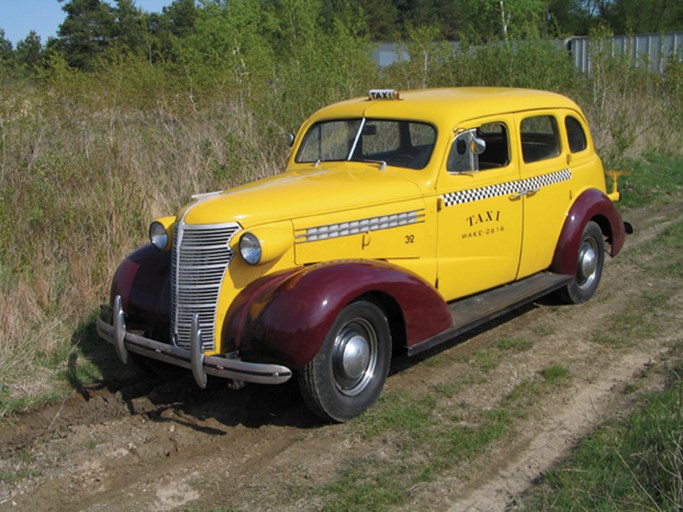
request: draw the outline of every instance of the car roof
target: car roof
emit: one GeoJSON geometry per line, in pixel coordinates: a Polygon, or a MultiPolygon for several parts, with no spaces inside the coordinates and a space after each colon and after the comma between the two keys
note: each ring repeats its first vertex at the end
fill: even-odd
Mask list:
{"type": "Polygon", "coordinates": [[[327,106],[315,113],[312,120],[345,117],[378,117],[405,118],[428,121],[438,124],[442,121],[450,122],[500,114],[541,109],[566,108],[581,112],[578,106],[570,99],[562,95],[546,91],[517,88],[485,87],[462,87],[399,91],[399,99],[371,99],[367,96],[344,101],[327,106]]]}

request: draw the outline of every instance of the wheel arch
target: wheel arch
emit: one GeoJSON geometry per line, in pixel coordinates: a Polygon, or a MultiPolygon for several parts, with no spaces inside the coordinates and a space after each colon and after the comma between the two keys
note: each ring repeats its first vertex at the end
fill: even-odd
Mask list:
{"type": "Polygon", "coordinates": [[[377,305],[383,311],[387,318],[390,330],[392,342],[392,353],[395,353],[407,345],[405,320],[403,312],[400,305],[393,296],[381,291],[371,291],[354,299],[352,302],[363,300],[367,300],[377,305]]]}
{"type": "Polygon", "coordinates": [[[451,319],[448,307],[434,287],[411,272],[386,262],[371,260],[324,262],[322,263],[288,271],[275,276],[265,276],[242,291],[228,311],[223,332],[223,347],[239,351],[246,360],[278,362],[294,369],[302,368],[317,354],[335,319],[344,307],[362,298],[369,299],[380,307],[389,321],[394,346],[417,343],[434,336],[450,327],[451,319]]]}
{"type": "Polygon", "coordinates": [[[592,221],[596,223],[600,228],[602,232],[605,237],[606,242],[611,246],[613,245],[614,236],[613,235],[613,230],[608,218],[602,214],[598,214],[589,219],[586,223],[592,221]]]}
{"type": "Polygon", "coordinates": [[[123,306],[126,313],[128,326],[132,328],[142,327],[153,330],[155,335],[161,340],[165,340],[169,337],[170,307],[170,277],[171,257],[170,253],[158,250],[150,244],[146,244],[126,256],[119,265],[112,279],[110,290],[110,302],[112,306],[117,295],[121,297],[123,306]]]}
{"type": "Polygon", "coordinates": [[[550,269],[554,272],[569,275],[575,275],[580,241],[583,230],[588,222],[594,221],[600,228],[610,246],[609,254],[613,257],[617,255],[623,246],[625,235],[625,226],[620,214],[610,199],[602,191],[595,189],[587,189],[574,202],[568,212],[558,240],[550,269]]]}

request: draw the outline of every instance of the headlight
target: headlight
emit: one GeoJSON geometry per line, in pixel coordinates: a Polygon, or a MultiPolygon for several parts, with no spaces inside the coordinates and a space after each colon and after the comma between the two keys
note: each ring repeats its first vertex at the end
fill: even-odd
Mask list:
{"type": "Polygon", "coordinates": [[[150,241],[157,249],[164,250],[167,248],[169,239],[167,231],[164,225],[161,222],[155,221],[151,223],[149,230],[149,235],[150,241]]]}
{"type": "Polygon", "coordinates": [[[249,265],[256,265],[260,262],[262,254],[262,249],[258,237],[251,233],[247,232],[242,235],[239,242],[239,250],[242,257],[249,265]]]}

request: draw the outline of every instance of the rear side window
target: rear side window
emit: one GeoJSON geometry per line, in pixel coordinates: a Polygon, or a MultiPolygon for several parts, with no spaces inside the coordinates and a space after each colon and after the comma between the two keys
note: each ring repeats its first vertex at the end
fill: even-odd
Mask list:
{"type": "Polygon", "coordinates": [[[587,148],[587,138],[581,123],[575,118],[571,116],[566,116],[565,123],[570,150],[573,154],[584,150],[587,148]]]}
{"type": "Polygon", "coordinates": [[[545,115],[526,118],[522,120],[520,129],[521,135],[523,159],[527,163],[549,159],[560,155],[560,148],[559,137],[556,120],[553,116],[545,115]]]}

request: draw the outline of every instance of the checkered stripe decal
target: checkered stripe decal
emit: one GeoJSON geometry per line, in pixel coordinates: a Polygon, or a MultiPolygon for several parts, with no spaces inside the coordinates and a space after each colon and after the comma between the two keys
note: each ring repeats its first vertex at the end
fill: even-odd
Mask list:
{"type": "Polygon", "coordinates": [[[445,194],[442,196],[446,207],[472,202],[498,196],[515,194],[525,190],[534,189],[540,189],[558,183],[571,180],[571,169],[563,169],[563,170],[554,172],[531,178],[503,183],[495,185],[445,194]]]}
{"type": "Polygon", "coordinates": [[[309,242],[354,235],[371,231],[375,231],[424,222],[425,212],[421,209],[368,218],[333,224],[301,229],[296,235],[297,242],[309,242]]]}

